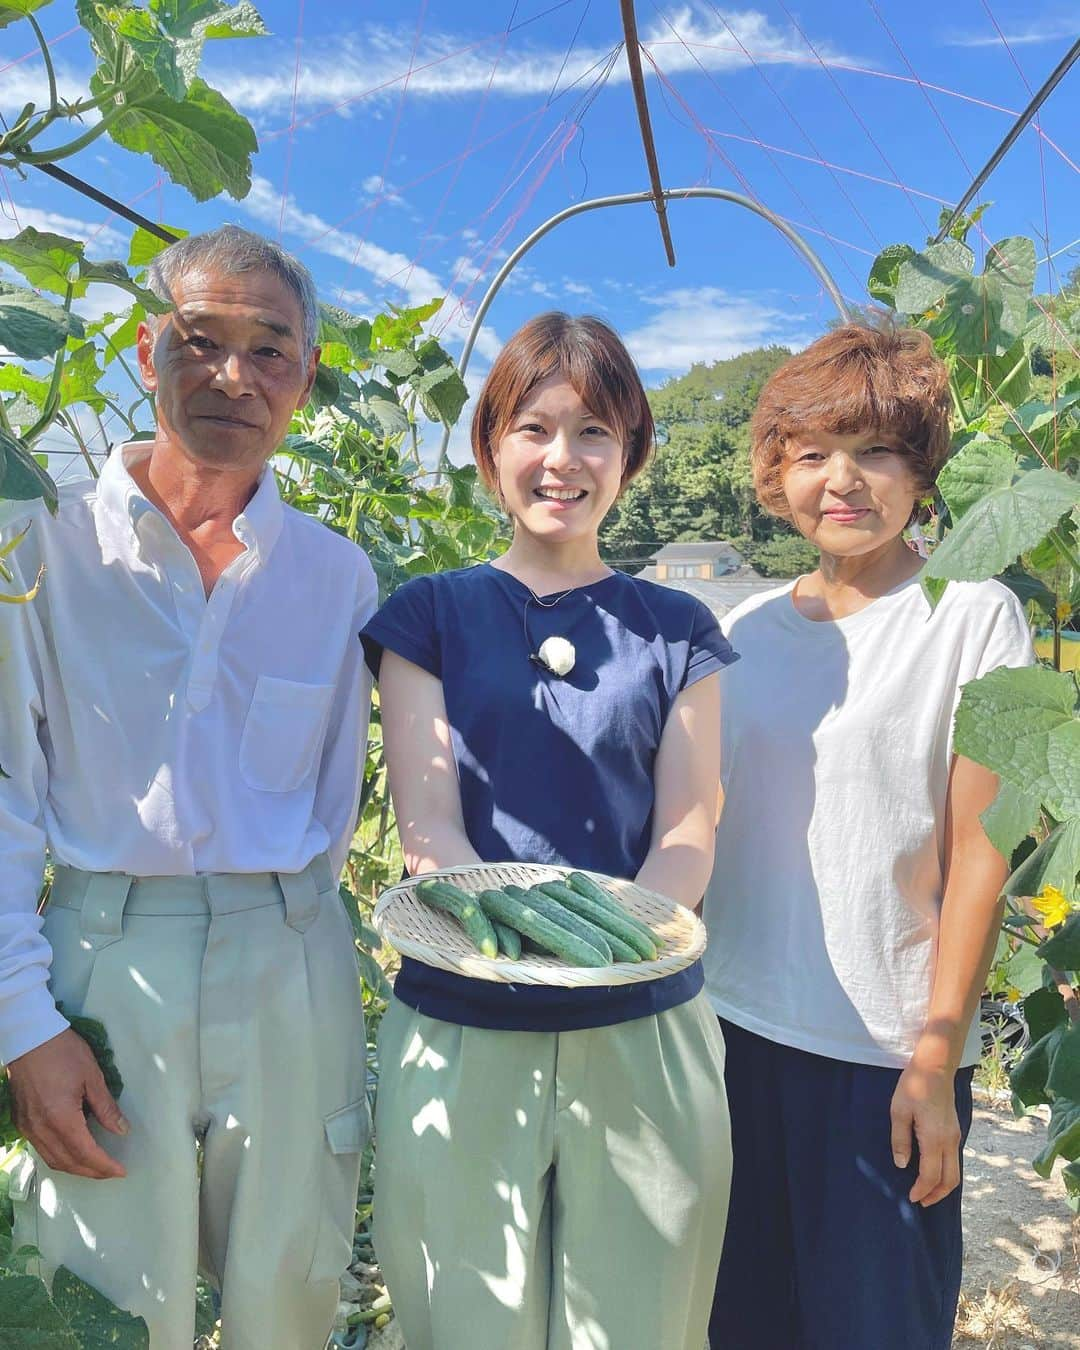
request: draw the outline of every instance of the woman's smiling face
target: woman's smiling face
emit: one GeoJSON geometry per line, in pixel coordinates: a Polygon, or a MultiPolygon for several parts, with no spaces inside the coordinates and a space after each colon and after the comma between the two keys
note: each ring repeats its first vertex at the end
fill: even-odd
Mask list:
{"type": "Polygon", "coordinates": [[[843,433],[809,432],[789,445],[782,484],[794,525],[809,541],[830,556],[847,557],[872,552],[900,536],[910,519],[918,493],[907,455],[897,438],[881,432],[843,433]]]}
{"type": "Polygon", "coordinates": [[[603,519],[620,493],[625,460],[621,431],[593,414],[563,375],[555,375],[531,388],[492,450],[500,492],[506,510],[516,524],[536,538],[550,543],[563,543],[596,534],[603,519]]]}

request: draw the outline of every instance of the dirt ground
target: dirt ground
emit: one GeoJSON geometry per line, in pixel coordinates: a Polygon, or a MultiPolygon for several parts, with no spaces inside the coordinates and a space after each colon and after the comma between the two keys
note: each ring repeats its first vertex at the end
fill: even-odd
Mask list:
{"type": "Polygon", "coordinates": [[[1037,1117],[1014,1119],[1006,1103],[977,1105],[965,1158],[965,1198],[964,1205],[965,1275],[954,1345],[958,1350],[1026,1350],[1050,1346],[1060,1350],[1080,1350],[1080,1226],[1065,1202],[1063,1185],[1056,1175],[1046,1182],[1033,1173],[1029,1160],[1038,1152],[1046,1125],[1037,1117]]]}

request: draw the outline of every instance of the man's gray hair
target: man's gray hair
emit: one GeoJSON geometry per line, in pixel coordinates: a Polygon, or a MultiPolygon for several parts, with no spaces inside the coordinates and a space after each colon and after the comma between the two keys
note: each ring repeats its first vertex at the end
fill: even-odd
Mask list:
{"type": "Polygon", "coordinates": [[[309,356],[317,341],[319,321],[315,283],[308,269],[298,260],[272,241],[235,225],[227,224],[213,230],[185,237],[170,245],[154,258],[148,266],[148,288],[163,302],[174,305],[173,288],[183,274],[193,270],[211,269],[227,274],[260,271],[270,272],[278,277],[293,291],[300,305],[303,325],[301,337],[304,358],[309,356]]]}

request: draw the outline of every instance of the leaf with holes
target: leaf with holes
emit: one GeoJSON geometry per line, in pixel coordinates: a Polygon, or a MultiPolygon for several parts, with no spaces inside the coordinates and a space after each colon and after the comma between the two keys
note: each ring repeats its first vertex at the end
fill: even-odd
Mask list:
{"type": "Polygon", "coordinates": [[[149,1350],[150,1342],[148,1328],[143,1319],[119,1308],[102,1294],[62,1265],[53,1279],[52,1294],[55,1305],[76,1333],[83,1350],[107,1350],[111,1346],[117,1350],[149,1350]]]}

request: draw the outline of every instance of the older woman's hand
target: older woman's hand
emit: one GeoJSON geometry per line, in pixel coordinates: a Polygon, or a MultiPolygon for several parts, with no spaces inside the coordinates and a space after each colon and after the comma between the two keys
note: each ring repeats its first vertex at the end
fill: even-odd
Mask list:
{"type": "Polygon", "coordinates": [[[917,1054],[900,1077],[891,1102],[892,1151],[896,1165],[904,1169],[910,1164],[914,1145],[918,1146],[918,1175],[909,1195],[910,1203],[930,1206],[944,1198],[959,1185],[961,1129],[956,1110],[953,1072],[947,1068],[920,1064],[917,1054]]]}

